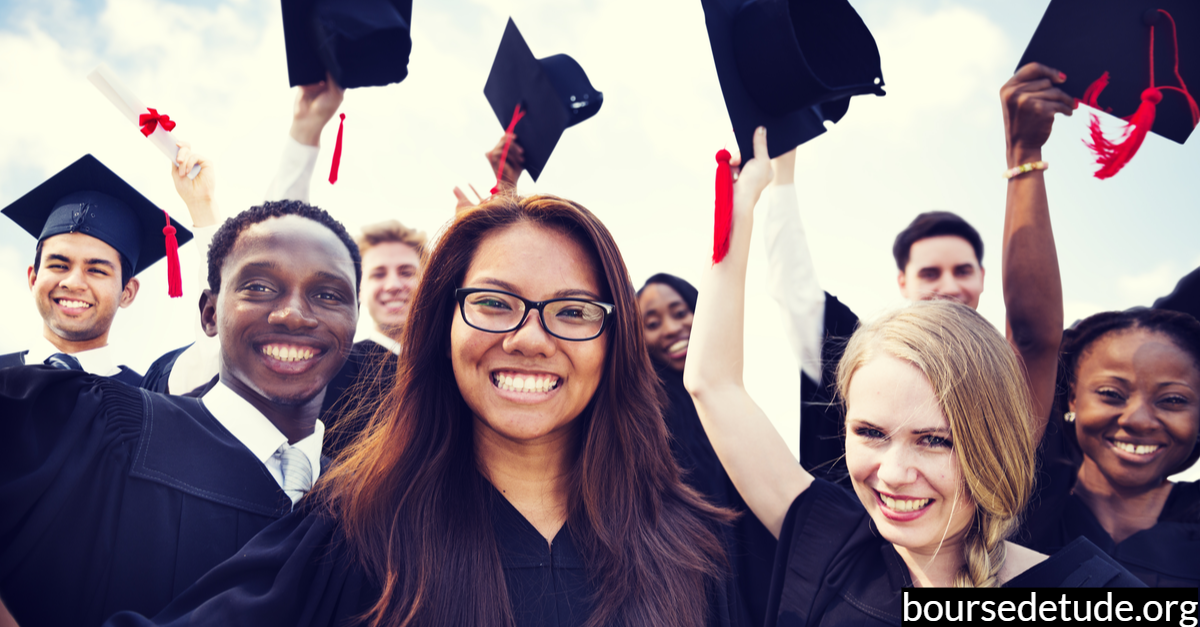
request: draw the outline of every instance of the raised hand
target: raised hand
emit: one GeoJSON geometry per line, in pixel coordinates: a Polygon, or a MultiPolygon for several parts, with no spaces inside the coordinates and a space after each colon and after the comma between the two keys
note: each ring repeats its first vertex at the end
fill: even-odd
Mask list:
{"type": "Polygon", "coordinates": [[[1055,113],[1071,115],[1076,105],[1074,99],[1056,86],[1066,81],[1066,75],[1053,68],[1037,63],[1030,63],[1020,68],[1002,87],[1001,91],[1010,167],[1039,160],[1041,149],[1050,136],[1055,113]]]}
{"type": "Polygon", "coordinates": [[[500,183],[502,187],[511,188],[515,187],[518,179],[523,171],[524,160],[523,149],[517,140],[515,134],[507,134],[502,136],[496,146],[485,154],[490,164],[493,173],[497,172],[504,146],[510,135],[513,140],[509,148],[505,161],[500,183]]]}
{"type": "Polygon", "coordinates": [[[337,111],[343,101],[344,91],[334,80],[331,75],[327,74],[326,80],[313,84],[300,86],[293,109],[293,123],[290,131],[291,137],[301,144],[318,147],[321,131],[337,111]]]}
{"type": "Polygon", "coordinates": [[[201,155],[195,152],[188,142],[181,141],[176,144],[179,149],[176,158],[178,165],[172,167],[173,179],[176,191],[187,206],[195,227],[211,226],[217,223],[217,211],[215,199],[216,180],[217,176],[215,167],[201,155]],[[196,164],[202,166],[199,175],[190,180],[187,175],[196,164]]]}

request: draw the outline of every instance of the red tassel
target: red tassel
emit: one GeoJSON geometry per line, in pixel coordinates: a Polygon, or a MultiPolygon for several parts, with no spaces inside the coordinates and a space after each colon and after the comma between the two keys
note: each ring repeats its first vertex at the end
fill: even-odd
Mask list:
{"type": "Polygon", "coordinates": [[[499,193],[502,179],[504,165],[506,162],[507,154],[514,138],[513,132],[517,123],[524,117],[525,113],[522,109],[519,102],[514,109],[514,113],[508,126],[505,131],[506,139],[501,155],[497,172],[496,184],[489,192],[494,195],[499,193]]]}
{"type": "Polygon", "coordinates": [[[717,166],[715,184],[715,203],[713,257],[713,264],[720,263],[729,251],[732,216],[733,194],[732,176],[730,164],[731,155],[727,150],[723,149],[716,153],[717,166]]]}
{"type": "Polygon", "coordinates": [[[329,179],[330,184],[337,183],[343,144],[343,132],[345,115],[343,112],[340,116],[339,128],[333,154],[329,179]]]}
{"type": "Polygon", "coordinates": [[[1098,98],[1100,94],[1107,86],[1110,79],[1109,74],[1106,70],[1099,79],[1095,81],[1086,89],[1080,102],[1093,108],[1111,113],[1111,108],[1105,109],[1098,105],[1098,98]]]}
{"type": "Polygon", "coordinates": [[[1136,112],[1127,119],[1128,123],[1119,142],[1114,142],[1105,137],[1100,127],[1100,120],[1094,114],[1089,125],[1091,140],[1084,143],[1097,155],[1097,163],[1102,167],[1093,175],[1100,180],[1114,176],[1134,157],[1154,122],[1157,104],[1162,100],[1162,93],[1152,86],[1142,92],[1140,105],[1136,112]]]}
{"type": "Polygon", "coordinates": [[[165,247],[168,266],[168,293],[170,298],[177,298],[182,296],[182,283],[180,263],[178,253],[178,242],[176,236],[176,229],[171,225],[169,215],[164,211],[167,223],[163,230],[165,238],[165,247]]]}

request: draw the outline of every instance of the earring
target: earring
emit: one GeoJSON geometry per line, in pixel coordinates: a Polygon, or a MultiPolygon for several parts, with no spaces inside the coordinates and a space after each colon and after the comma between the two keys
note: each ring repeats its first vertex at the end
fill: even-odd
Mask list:
{"type": "Polygon", "coordinates": [[[1064,418],[1065,422],[1069,423],[1073,423],[1076,417],[1076,413],[1072,411],[1064,413],[1064,418]]]}

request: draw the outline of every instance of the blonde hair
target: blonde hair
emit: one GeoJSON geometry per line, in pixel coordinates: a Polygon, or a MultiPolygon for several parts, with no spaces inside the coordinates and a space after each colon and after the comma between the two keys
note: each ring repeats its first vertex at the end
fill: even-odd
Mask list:
{"type": "Polygon", "coordinates": [[[361,255],[366,253],[370,248],[384,243],[395,242],[408,245],[415,249],[422,263],[425,263],[427,255],[427,237],[425,233],[414,228],[407,227],[398,221],[393,219],[369,225],[363,227],[362,235],[354,240],[361,255]]]}
{"type": "Polygon", "coordinates": [[[1036,455],[1032,428],[1034,412],[1022,366],[1008,342],[983,317],[967,306],[945,301],[920,302],[887,315],[858,330],[849,341],[837,371],[837,387],[842,399],[846,399],[850,380],[858,369],[882,353],[908,362],[920,370],[932,385],[941,411],[948,420],[963,487],[977,509],[964,541],[964,564],[954,581],[957,587],[995,587],[1006,556],[1005,541],[1015,531],[1034,486],[1036,455]]]}

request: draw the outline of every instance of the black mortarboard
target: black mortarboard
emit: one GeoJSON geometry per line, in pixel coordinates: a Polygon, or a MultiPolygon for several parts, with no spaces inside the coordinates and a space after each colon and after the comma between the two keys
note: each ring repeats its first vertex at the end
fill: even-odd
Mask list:
{"type": "Polygon", "coordinates": [[[1176,90],[1182,87],[1180,79],[1192,89],[1200,88],[1200,3],[1195,0],[1051,0],[1018,66],[1031,62],[1039,62],[1067,74],[1067,81],[1057,86],[1068,94],[1087,103],[1092,99],[1098,107],[1120,117],[1130,116],[1138,110],[1143,92],[1151,86],[1151,57],[1154,63],[1153,84],[1161,91],[1162,99],[1157,105],[1150,131],[1182,144],[1193,130],[1196,121],[1188,97],[1176,90]],[[1101,86],[1091,87],[1107,73],[1107,85],[1096,98],[1089,98],[1101,86]],[[1152,23],[1155,43],[1152,58],[1150,49],[1152,23]]]}
{"type": "Polygon", "coordinates": [[[514,115],[515,108],[519,103],[524,114],[513,130],[524,152],[524,168],[536,182],[564,130],[595,115],[603,101],[603,94],[592,87],[582,67],[570,56],[562,54],[536,59],[510,17],[483,92],[502,126],[507,128],[514,115]]]}
{"type": "Polygon", "coordinates": [[[281,0],[290,86],[313,84],[325,80],[327,70],[342,88],[351,88],[385,85],[402,81],[408,74],[407,66],[412,43],[410,33],[412,6],[411,0],[281,0]]]}
{"type": "MultiPolygon", "coordinates": [[[[1,211],[40,242],[55,235],[76,232],[92,236],[110,245],[129,262],[135,275],[167,255],[163,232],[168,220],[164,212],[89,153],[79,159],[6,207],[1,211]]],[[[181,245],[191,240],[193,234],[171,218],[177,242],[181,245]]]]}
{"type": "Polygon", "coordinates": [[[721,88],[742,155],[752,154],[752,134],[759,125],[768,128],[768,152],[773,159],[824,132],[824,121],[838,122],[847,112],[850,96],[870,93],[884,95],[879,53],[871,32],[846,0],[702,0],[709,38],[721,88]]]}

